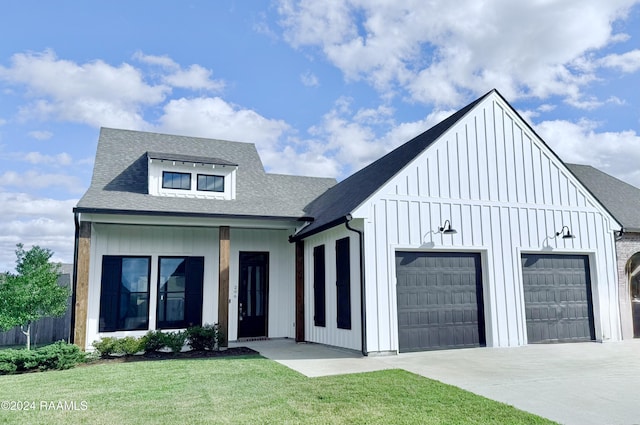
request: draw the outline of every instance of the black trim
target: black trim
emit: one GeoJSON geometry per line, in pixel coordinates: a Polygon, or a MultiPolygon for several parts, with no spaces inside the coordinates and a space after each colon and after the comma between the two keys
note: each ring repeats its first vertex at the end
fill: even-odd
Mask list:
{"type": "Polygon", "coordinates": [[[335,246],[336,260],[336,296],[337,318],[337,328],[351,330],[351,296],[350,267],[350,238],[346,237],[341,239],[336,240],[335,246]]]}
{"type": "MultiPolygon", "coordinates": [[[[156,327],[159,329],[175,329],[186,328],[192,326],[202,325],[203,297],[204,257],[172,256],[158,256],[157,298],[156,313],[156,327]],[[161,294],[166,295],[169,291],[160,291],[161,279],[161,264],[163,259],[184,259],[184,272],[183,310],[184,308],[182,320],[171,321],[165,320],[160,320],[160,316],[161,294]]],[[[164,300],[165,304],[165,314],[166,312],[166,300],[164,300]]]]}
{"type": "Polygon", "coordinates": [[[314,311],[314,325],[320,327],[326,327],[326,275],[325,248],[325,244],[314,247],[313,252],[313,277],[314,311]]]}
{"type": "MultiPolygon", "coordinates": [[[[151,273],[151,256],[125,256],[103,255],[102,260],[100,295],[99,328],[99,332],[107,332],[133,330],[145,330],[149,328],[149,310],[151,286],[149,281],[151,273]],[[122,285],[123,259],[143,259],[147,260],[147,277],[146,322],[141,323],[135,327],[128,327],[121,323],[123,318],[121,313],[123,292],[122,285]]],[[[146,291],[140,291],[132,293],[143,293],[146,291]]]]}
{"type": "MultiPolygon", "coordinates": [[[[225,191],[225,176],[218,175],[212,174],[204,174],[198,173],[196,177],[196,190],[205,192],[224,193],[225,191]],[[201,188],[200,181],[200,180],[201,177],[205,177],[205,183],[207,179],[207,178],[211,177],[217,179],[222,179],[222,190],[220,190],[201,188]]],[[[206,187],[206,182],[205,185],[206,187]]]]}
{"type": "MultiPolygon", "coordinates": [[[[172,190],[184,190],[191,191],[191,184],[192,174],[187,172],[183,172],[169,171],[164,170],[162,173],[162,188],[172,190]],[[169,186],[165,185],[165,176],[172,175],[180,176],[180,182],[184,176],[188,176],[188,187],[177,187],[169,186]]],[[[173,177],[171,180],[173,181],[173,177]]]]}

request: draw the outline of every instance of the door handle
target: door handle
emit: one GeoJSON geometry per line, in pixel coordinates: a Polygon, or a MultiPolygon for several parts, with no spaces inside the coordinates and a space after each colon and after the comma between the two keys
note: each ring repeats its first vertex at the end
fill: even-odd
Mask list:
{"type": "Polygon", "coordinates": [[[242,303],[239,303],[239,319],[240,321],[243,320],[244,314],[243,310],[243,306],[242,303]]]}

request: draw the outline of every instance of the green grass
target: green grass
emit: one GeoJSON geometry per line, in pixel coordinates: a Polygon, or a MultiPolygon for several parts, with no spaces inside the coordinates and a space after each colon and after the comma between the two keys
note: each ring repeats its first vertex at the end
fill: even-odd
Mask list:
{"type": "Polygon", "coordinates": [[[404,423],[429,424],[543,424],[552,422],[459,389],[400,370],[393,370],[319,378],[307,378],[277,363],[258,356],[232,358],[176,360],[102,364],[62,371],[4,376],[0,376],[0,401],[34,401],[37,409],[28,411],[0,411],[0,423],[15,424],[177,424],[246,423],[387,424],[404,423]],[[86,401],[86,410],[58,411],[40,409],[40,402],[75,402],[79,410],[86,401]]]}

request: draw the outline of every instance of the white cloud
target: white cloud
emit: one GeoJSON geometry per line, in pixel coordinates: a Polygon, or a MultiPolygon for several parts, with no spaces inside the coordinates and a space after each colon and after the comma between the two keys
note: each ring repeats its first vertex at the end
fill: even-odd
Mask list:
{"type": "Polygon", "coordinates": [[[62,153],[55,155],[46,155],[39,152],[30,152],[24,155],[24,160],[30,163],[35,164],[44,164],[63,165],[61,166],[69,165],[73,162],[72,157],[67,153],[62,153]]]}
{"type": "Polygon", "coordinates": [[[614,54],[608,55],[599,60],[599,64],[604,67],[617,69],[625,73],[632,73],[638,71],[640,68],[640,49],[635,49],[637,50],[630,51],[623,54],[614,54]]]}
{"type": "Polygon", "coordinates": [[[73,259],[73,245],[74,227],[72,209],[77,203],[77,199],[67,200],[56,200],[44,198],[39,198],[23,193],[0,192],[0,215],[3,219],[0,223],[0,271],[11,270],[15,264],[15,245],[22,242],[28,250],[33,244],[50,249],[55,253],[52,260],[71,263],[73,259]]]}
{"type": "Polygon", "coordinates": [[[37,140],[46,140],[50,139],[53,135],[54,134],[48,131],[32,131],[28,133],[30,137],[31,137],[37,140]]]}
{"type": "Polygon", "coordinates": [[[315,74],[310,71],[306,72],[300,76],[301,82],[306,86],[311,87],[315,87],[319,86],[319,82],[318,78],[315,74]]]}
{"type": "Polygon", "coordinates": [[[84,183],[78,177],[66,174],[54,173],[42,173],[31,170],[23,173],[19,173],[14,171],[6,171],[0,175],[0,188],[6,188],[11,187],[23,189],[39,189],[56,187],[65,189],[71,193],[81,193],[85,191],[88,182],[84,183]]]}
{"type": "Polygon", "coordinates": [[[36,99],[21,108],[21,117],[26,120],[36,117],[43,119],[53,118],[64,121],[85,123],[96,127],[107,126],[141,129],[147,127],[141,114],[141,106],[154,105],[163,101],[170,88],[165,85],[150,85],[145,82],[142,73],[127,63],[116,67],[99,60],[82,64],[78,64],[67,60],[58,59],[53,51],[47,50],[41,53],[21,53],[12,55],[10,67],[0,67],[0,79],[15,85],[24,85],[27,90],[27,97],[36,99]]]}
{"type": "MultiPolygon", "coordinates": [[[[278,6],[285,39],[295,48],[316,47],[349,79],[364,79],[383,93],[392,94],[398,88],[405,89],[413,100],[440,105],[458,106],[471,94],[481,94],[496,86],[511,101],[524,96],[544,98],[553,95],[563,96],[578,106],[594,106],[590,100],[582,101],[581,89],[596,78],[594,71],[598,50],[627,38],[627,34],[615,34],[613,24],[617,19],[623,19],[631,6],[639,0],[614,0],[605,2],[563,1],[514,2],[510,0],[492,0],[484,2],[465,0],[456,3],[455,7],[445,0],[426,2],[418,0],[356,0],[323,2],[281,0],[278,6]]],[[[637,65],[636,53],[630,52],[619,56],[613,55],[601,63],[628,71],[637,65]]]]}
{"type": "Polygon", "coordinates": [[[535,125],[536,131],[565,162],[591,165],[634,185],[640,188],[640,171],[638,167],[640,160],[640,135],[632,130],[617,132],[596,132],[600,124],[586,119],[578,122],[572,122],[561,120],[545,121],[535,125]]]}
{"type": "Polygon", "coordinates": [[[211,79],[212,71],[196,64],[192,65],[185,70],[176,62],[168,56],[162,56],[146,55],[139,51],[134,54],[134,59],[150,65],[158,66],[169,72],[168,74],[161,74],[161,78],[164,83],[172,87],[183,88],[195,90],[221,91],[225,86],[225,81],[211,79]]]}
{"type": "Polygon", "coordinates": [[[163,115],[159,120],[159,127],[161,131],[178,134],[248,142],[254,142],[260,147],[275,146],[283,133],[290,128],[284,121],[268,119],[252,110],[240,108],[230,104],[218,97],[208,98],[202,98],[188,99],[184,98],[172,100],[165,105],[163,115]]]}

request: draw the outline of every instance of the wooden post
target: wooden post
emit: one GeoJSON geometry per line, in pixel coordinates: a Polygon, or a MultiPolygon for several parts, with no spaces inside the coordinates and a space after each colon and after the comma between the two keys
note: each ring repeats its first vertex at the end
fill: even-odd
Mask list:
{"type": "Polygon", "coordinates": [[[90,257],[91,233],[91,222],[81,222],[79,226],[78,250],[77,261],[77,275],[75,303],[75,312],[74,343],[79,346],[83,351],[86,347],[86,333],[87,319],[88,297],[89,279],[90,257]]]}
{"type": "Polygon", "coordinates": [[[219,329],[224,337],[224,341],[220,346],[227,347],[229,336],[228,332],[229,302],[229,273],[230,251],[230,230],[229,226],[220,226],[219,231],[219,288],[218,321],[219,329]]]}
{"type": "Polygon", "coordinates": [[[305,342],[305,322],[304,299],[304,241],[296,241],[295,250],[295,317],[296,322],[295,337],[296,342],[305,342]]]}

